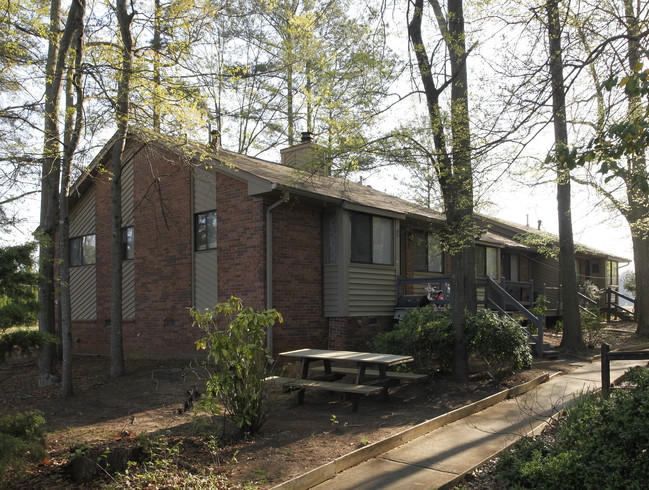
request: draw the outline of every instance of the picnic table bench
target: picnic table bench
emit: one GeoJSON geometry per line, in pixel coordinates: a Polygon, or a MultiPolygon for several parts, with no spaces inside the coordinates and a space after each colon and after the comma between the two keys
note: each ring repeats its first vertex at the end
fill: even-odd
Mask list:
{"type": "MultiPolygon", "coordinates": [[[[389,371],[385,372],[387,379],[394,380],[405,381],[422,382],[429,378],[429,375],[425,374],[409,373],[389,371]]],[[[338,366],[332,366],[331,370],[333,374],[352,375],[358,372],[353,368],[338,366]]],[[[368,376],[379,376],[380,374],[379,370],[366,369],[365,374],[368,376]]],[[[309,369],[313,372],[320,372],[324,373],[324,366],[316,366],[309,369]]]]}
{"type": "Polygon", "coordinates": [[[274,381],[281,384],[288,389],[294,389],[298,391],[298,404],[303,406],[306,388],[320,389],[332,392],[344,393],[349,396],[352,402],[352,411],[355,412],[358,410],[360,396],[379,393],[384,389],[381,386],[361,385],[331,381],[297,378],[283,377],[279,376],[277,377],[268,378],[269,381],[274,381]]]}
{"type": "Polygon", "coordinates": [[[306,389],[318,389],[346,394],[352,399],[353,412],[357,411],[360,395],[374,394],[383,391],[387,396],[387,388],[391,382],[399,379],[393,376],[404,373],[392,373],[388,374],[387,367],[413,361],[412,356],[405,356],[364,352],[312,349],[301,349],[299,350],[280,353],[280,356],[296,358],[301,361],[300,378],[286,378],[279,381],[288,389],[298,389],[298,405],[303,404],[306,389]],[[324,379],[309,379],[309,371],[311,363],[322,360],[323,366],[318,368],[311,368],[312,372],[323,373],[324,379]],[[346,368],[338,366],[332,366],[332,361],[355,363],[356,368],[346,368]],[[354,384],[337,381],[347,374],[356,374],[354,384]],[[368,366],[375,366],[379,369],[367,370],[368,366]],[[367,374],[376,378],[371,380],[366,379],[367,374]]]}

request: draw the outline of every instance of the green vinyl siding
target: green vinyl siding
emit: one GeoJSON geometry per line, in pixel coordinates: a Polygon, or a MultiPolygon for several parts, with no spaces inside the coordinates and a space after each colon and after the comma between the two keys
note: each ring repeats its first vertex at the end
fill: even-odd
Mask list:
{"type": "Polygon", "coordinates": [[[393,315],[396,301],[396,268],[392,266],[384,266],[357,264],[351,264],[349,268],[349,316],[393,315]]]}
{"type": "Polygon", "coordinates": [[[126,227],[133,226],[134,222],[134,168],[133,161],[131,160],[122,167],[121,194],[122,227],[126,227]]]}
{"type": "MultiPolygon", "coordinates": [[[[211,309],[218,303],[217,247],[215,236],[213,241],[214,247],[199,251],[194,251],[193,262],[193,284],[194,306],[200,310],[211,309]]],[[[204,213],[216,209],[216,174],[214,169],[210,168],[196,167],[193,174],[193,213],[204,213]]]]}
{"type": "Polygon", "coordinates": [[[338,280],[339,267],[335,264],[327,264],[323,266],[323,293],[324,315],[326,317],[331,317],[340,316],[343,304],[342,292],[342,288],[339,287],[338,280]]]}
{"type": "Polygon", "coordinates": [[[202,311],[206,308],[211,309],[218,303],[217,290],[218,290],[217,275],[217,257],[215,249],[210,251],[200,252],[195,254],[194,267],[195,289],[195,294],[194,303],[196,308],[202,311]]]}
{"type": "MultiPolygon", "coordinates": [[[[72,320],[95,320],[97,314],[96,291],[96,268],[94,264],[70,268],[71,314],[72,320]]],[[[70,237],[95,236],[95,191],[93,187],[86,192],[70,213],[70,237]]]]}
{"type": "Polygon", "coordinates": [[[135,319],[135,286],[134,263],[132,260],[122,261],[122,319],[135,319]]]}
{"type": "Polygon", "coordinates": [[[87,266],[75,267],[70,269],[71,303],[71,316],[72,320],[95,320],[97,315],[96,292],[96,270],[94,265],[87,266]]]}

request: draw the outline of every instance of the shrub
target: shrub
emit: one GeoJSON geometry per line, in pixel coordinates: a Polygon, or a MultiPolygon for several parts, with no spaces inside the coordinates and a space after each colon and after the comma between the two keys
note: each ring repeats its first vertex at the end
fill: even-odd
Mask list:
{"type": "Polygon", "coordinates": [[[44,431],[41,426],[46,422],[39,410],[22,413],[0,417],[0,485],[8,482],[10,477],[7,473],[7,469],[11,468],[12,478],[17,477],[20,470],[29,462],[34,462],[46,457],[44,431]]]}
{"type": "Polygon", "coordinates": [[[649,477],[649,419],[646,415],[649,411],[649,375],[645,369],[637,369],[627,372],[627,381],[637,385],[635,389],[616,390],[608,401],[592,395],[583,396],[567,409],[564,417],[560,418],[555,443],[546,446],[538,439],[522,438],[511,451],[502,455],[498,465],[498,478],[506,487],[522,488],[642,488],[649,477]]]}
{"type": "Polygon", "coordinates": [[[497,382],[506,374],[513,370],[530,367],[532,362],[532,356],[525,332],[516,321],[507,316],[501,316],[489,310],[481,310],[474,316],[467,316],[467,334],[472,352],[479,356],[487,365],[489,373],[493,380],[497,382]]]}
{"type": "Polygon", "coordinates": [[[590,308],[588,311],[580,310],[581,322],[583,336],[586,343],[589,348],[594,348],[601,344],[603,337],[604,330],[607,325],[600,315],[598,308],[590,308]]]}
{"type": "Polygon", "coordinates": [[[32,330],[19,329],[14,331],[6,333],[0,332],[0,363],[3,363],[7,357],[17,352],[23,355],[29,355],[34,349],[47,343],[59,343],[58,338],[49,333],[32,330]]]}
{"type": "Polygon", "coordinates": [[[408,310],[392,330],[378,334],[372,341],[372,350],[380,353],[410,355],[414,357],[414,369],[429,368],[436,365],[442,371],[450,370],[452,362],[452,352],[454,336],[451,320],[451,313],[449,308],[439,309],[432,305],[419,308],[413,308],[408,310]]]}
{"type": "Polygon", "coordinates": [[[220,402],[231,421],[244,433],[255,433],[263,426],[270,407],[269,401],[271,387],[265,382],[267,361],[267,352],[265,347],[267,327],[274,325],[276,320],[282,321],[281,315],[275,309],[258,312],[249,307],[244,307],[240,299],[232,297],[230,299],[215,306],[214,310],[201,313],[193,308],[191,312],[195,325],[206,333],[205,337],[197,341],[197,349],[207,349],[209,359],[213,362],[214,373],[207,384],[207,395],[201,398],[201,406],[215,413],[220,413],[220,402]],[[226,325],[220,326],[219,321],[226,325]]]}

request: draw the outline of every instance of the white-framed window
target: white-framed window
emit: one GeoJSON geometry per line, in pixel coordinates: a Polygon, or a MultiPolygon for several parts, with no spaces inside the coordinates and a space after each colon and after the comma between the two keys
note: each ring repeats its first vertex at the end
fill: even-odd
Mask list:
{"type": "Polygon", "coordinates": [[[96,235],[94,234],[78,237],[70,238],[69,245],[70,248],[69,261],[71,267],[90,265],[95,264],[96,260],[96,235]]]}
{"type": "Polygon", "coordinates": [[[212,210],[195,214],[195,251],[201,251],[215,249],[217,245],[217,220],[216,211],[212,210]]]}
{"type": "Polygon", "coordinates": [[[350,212],[351,239],[351,262],[390,265],[394,265],[394,223],[392,219],[355,212],[350,212]]]}
{"type": "Polygon", "coordinates": [[[414,270],[420,272],[433,272],[442,273],[444,268],[443,254],[440,238],[432,233],[421,231],[414,231],[412,234],[413,239],[414,259],[414,270]]]}

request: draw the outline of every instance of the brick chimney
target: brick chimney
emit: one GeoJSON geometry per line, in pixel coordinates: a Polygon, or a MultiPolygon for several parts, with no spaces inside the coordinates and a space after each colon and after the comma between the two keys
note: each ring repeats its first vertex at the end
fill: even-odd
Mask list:
{"type": "Polygon", "coordinates": [[[316,144],[313,140],[313,134],[308,131],[301,133],[301,143],[281,150],[281,164],[287,166],[300,169],[321,175],[331,175],[330,164],[325,162],[324,155],[324,148],[316,144]]]}

